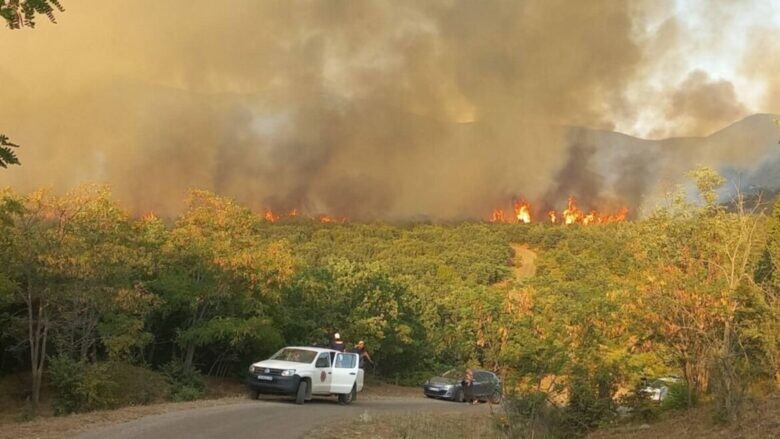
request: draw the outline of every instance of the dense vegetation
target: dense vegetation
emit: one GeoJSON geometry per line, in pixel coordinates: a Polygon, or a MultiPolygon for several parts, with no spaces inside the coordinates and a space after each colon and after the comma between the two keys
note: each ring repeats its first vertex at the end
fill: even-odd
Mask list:
{"type": "MultiPolygon", "coordinates": [[[[565,408],[553,416],[569,432],[590,430],[611,417],[619,399],[643,377],[673,372],[686,378],[682,404],[692,404],[703,395],[716,401],[726,419],[736,416],[751,384],[777,382],[780,340],[777,266],[780,261],[780,202],[776,202],[770,218],[737,202],[727,208],[716,203],[715,190],[723,181],[709,170],[694,173],[702,196],[694,205],[679,197],[644,221],[584,227],[471,223],[453,224],[323,224],[300,218],[271,223],[229,199],[196,190],[190,194],[184,214],[168,221],[149,215],[135,219],[123,211],[104,186],[84,186],[62,196],[44,190],[22,195],[7,190],[0,195],[0,374],[28,371],[32,374],[31,404],[34,409],[46,377],[60,376],[52,389],[59,396],[58,410],[64,412],[118,405],[106,396],[119,378],[153,381],[144,371],[158,371],[172,399],[196,398],[202,386],[199,374],[240,377],[248,364],[287,344],[323,343],[336,331],[349,341],[366,340],[378,374],[412,383],[447,366],[468,363],[499,371],[519,396],[507,421],[533,429],[549,414],[550,402],[566,401],[565,408]],[[536,276],[525,279],[515,277],[512,244],[526,244],[538,253],[536,276]]],[[[153,397],[147,392],[128,402],[145,402],[153,397]]]]}

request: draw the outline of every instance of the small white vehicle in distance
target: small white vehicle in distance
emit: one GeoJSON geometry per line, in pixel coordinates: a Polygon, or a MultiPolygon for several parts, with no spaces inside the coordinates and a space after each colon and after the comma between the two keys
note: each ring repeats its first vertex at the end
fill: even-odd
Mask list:
{"type": "Polygon", "coordinates": [[[359,368],[359,356],[355,353],[346,353],[324,348],[308,347],[285,347],[266,360],[251,364],[246,382],[252,398],[256,399],[259,394],[278,394],[294,396],[297,404],[301,404],[315,396],[337,396],[340,404],[349,404],[356,399],[357,393],[363,390],[364,378],[364,371],[359,368]]]}
{"type": "Polygon", "coordinates": [[[665,376],[656,379],[640,389],[640,392],[645,395],[652,401],[662,402],[668,395],[670,386],[683,384],[685,381],[679,377],[673,376],[665,376]]]}

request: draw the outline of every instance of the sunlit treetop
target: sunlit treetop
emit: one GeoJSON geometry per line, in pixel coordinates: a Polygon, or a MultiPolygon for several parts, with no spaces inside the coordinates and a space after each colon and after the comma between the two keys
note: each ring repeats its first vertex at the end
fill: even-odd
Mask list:
{"type": "Polygon", "coordinates": [[[51,22],[56,23],[54,12],[57,11],[63,12],[64,9],[59,0],[0,0],[0,15],[5,21],[7,25],[10,29],[19,29],[25,27],[35,28],[35,20],[38,15],[45,15],[51,22]]]}

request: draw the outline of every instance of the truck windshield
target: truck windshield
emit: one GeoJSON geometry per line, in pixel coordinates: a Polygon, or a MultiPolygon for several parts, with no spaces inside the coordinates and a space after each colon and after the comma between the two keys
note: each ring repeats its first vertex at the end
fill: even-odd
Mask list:
{"type": "Polygon", "coordinates": [[[317,353],[316,352],[302,349],[285,348],[279,351],[270,358],[272,360],[276,360],[293,362],[302,363],[311,363],[314,359],[317,353]]]}

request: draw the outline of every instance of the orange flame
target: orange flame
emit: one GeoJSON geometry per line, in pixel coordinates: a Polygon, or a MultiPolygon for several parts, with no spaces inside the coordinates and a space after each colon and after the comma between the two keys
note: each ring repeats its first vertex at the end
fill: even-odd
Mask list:
{"type": "Polygon", "coordinates": [[[155,213],[150,211],[142,216],[142,218],[143,220],[148,222],[157,220],[158,218],[155,213]]]}
{"type": "Polygon", "coordinates": [[[288,216],[293,218],[297,217],[298,213],[298,210],[295,208],[294,208],[289,211],[288,216]]]}
{"type": "Polygon", "coordinates": [[[555,224],[556,222],[557,224],[557,213],[555,210],[551,210],[548,212],[548,216],[550,219],[551,223],[555,224]]]}
{"type": "Polygon", "coordinates": [[[530,206],[525,200],[521,200],[514,203],[514,209],[516,218],[518,223],[522,223],[527,224],[531,222],[530,206]]]}
{"type": "Polygon", "coordinates": [[[572,196],[568,196],[567,208],[563,212],[564,219],[564,223],[567,225],[573,224],[579,221],[582,217],[582,212],[579,211],[576,205],[576,199],[572,196]]]}
{"type": "Polygon", "coordinates": [[[499,222],[497,223],[502,223],[506,222],[505,215],[504,211],[501,209],[494,209],[491,215],[490,222],[494,223],[499,222]]]}
{"type": "Polygon", "coordinates": [[[269,222],[273,223],[279,220],[279,215],[275,214],[271,209],[267,210],[266,211],[264,215],[264,219],[269,222]]]}

